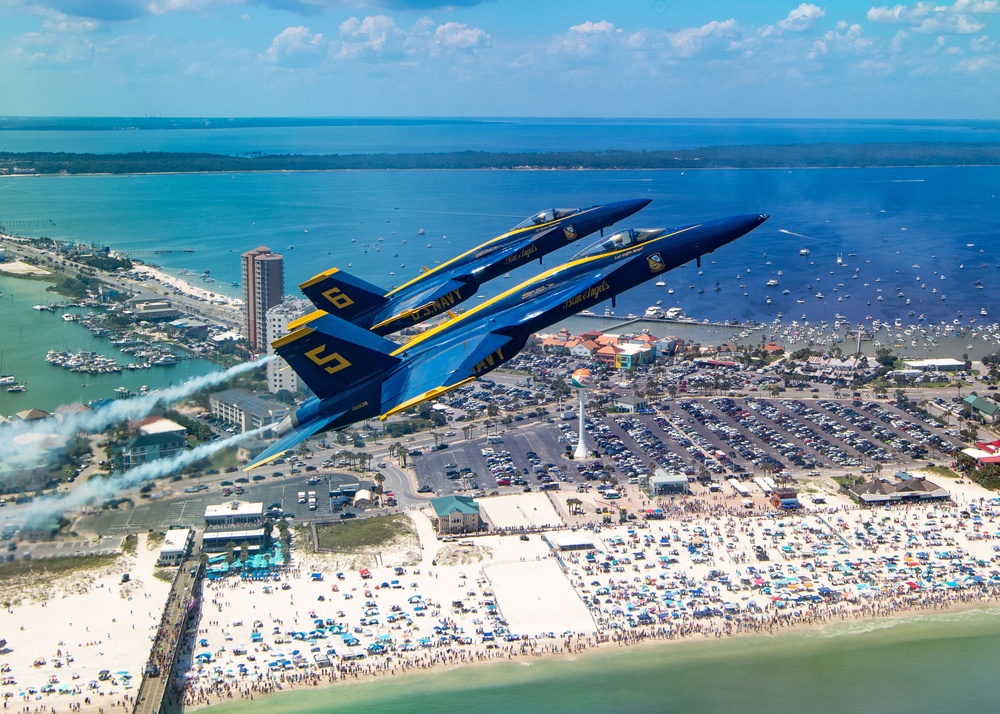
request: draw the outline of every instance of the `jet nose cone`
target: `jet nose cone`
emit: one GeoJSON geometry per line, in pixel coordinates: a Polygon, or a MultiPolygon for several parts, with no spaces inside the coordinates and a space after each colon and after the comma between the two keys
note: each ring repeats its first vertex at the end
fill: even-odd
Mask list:
{"type": "Polygon", "coordinates": [[[651,203],[651,199],[633,199],[609,203],[604,206],[604,210],[612,221],[615,222],[632,215],[645,207],[651,203]]]}

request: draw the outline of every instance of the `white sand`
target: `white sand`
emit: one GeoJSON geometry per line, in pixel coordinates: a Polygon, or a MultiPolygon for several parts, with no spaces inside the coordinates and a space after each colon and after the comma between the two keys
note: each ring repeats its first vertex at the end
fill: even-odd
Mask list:
{"type": "Polygon", "coordinates": [[[234,298],[192,284],[179,278],[170,275],[154,267],[136,264],[133,269],[137,272],[144,274],[159,283],[189,296],[218,304],[234,306],[242,306],[242,299],[234,298]]]}
{"type": "Polygon", "coordinates": [[[554,508],[546,493],[531,492],[483,499],[479,501],[482,510],[497,529],[557,528],[564,525],[562,520],[554,508]]]}
{"type": "Polygon", "coordinates": [[[82,704],[88,695],[94,706],[107,706],[124,695],[135,695],[169,591],[169,584],[153,577],[157,550],[148,550],[144,533],[140,538],[136,556],[121,556],[114,565],[99,572],[74,575],[56,583],[45,598],[47,588],[29,587],[15,592],[5,586],[3,596],[5,602],[22,595],[25,601],[2,611],[2,632],[7,641],[7,652],[0,654],[4,678],[12,677],[16,683],[3,686],[2,691],[34,707],[44,686],[50,683],[55,689],[72,688],[81,693],[55,695],[61,709],[70,702],[82,704]],[[111,670],[114,680],[100,682],[96,690],[87,686],[104,669],[111,670]],[[131,673],[131,684],[127,685],[118,672],[131,673]],[[130,574],[130,582],[122,584],[122,573],[130,574]],[[28,694],[29,688],[38,690],[38,694],[28,694]]]}
{"type": "Polygon", "coordinates": [[[486,566],[485,571],[498,601],[498,605],[512,632],[521,635],[536,637],[549,632],[558,635],[565,632],[591,634],[596,632],[596,625],[590,613],[554,559],[548,558],[544,560],[507,563],[486,566]]]}
{"type": "Polygon", "coordinates": [[[51,275],[50,271],[25,263],[19,260],[8,262],[4,262],[0,263],[0,272],[10,273],[16,275],[51,275]]]}

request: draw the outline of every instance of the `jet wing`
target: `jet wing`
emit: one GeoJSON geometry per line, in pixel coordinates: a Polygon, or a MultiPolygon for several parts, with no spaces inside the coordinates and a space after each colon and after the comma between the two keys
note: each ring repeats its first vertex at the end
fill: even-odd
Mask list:
{"type": "MultiPolygon", "coordinates": [[[[513,340],[508,336],[494,332],[479,331],[438,344],[418,355],[414,355],[410,368],[399,371],[383,385],[384,404],[397,403],[381,415],[382,419],[428,400],[436,398],[474,380],[480,375],[501,364],[515,355],[522,345],[512,345],[513,340]]],[[[406,347],[400,349],[404,360],[406,347]]]]}
{"type": "Polygon", "coordinates": [[[272,461],[312,436],[322,431],[344,414],[340,412],[326,417],[314,419],[306,424],[295,429],[285,435],[260,454],[252,461],[244,466],[242,470],[247,471],[272,461]]]}

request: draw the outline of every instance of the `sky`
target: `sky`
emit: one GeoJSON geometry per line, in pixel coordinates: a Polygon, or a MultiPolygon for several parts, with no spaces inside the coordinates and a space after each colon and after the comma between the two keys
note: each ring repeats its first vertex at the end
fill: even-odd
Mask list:
{"type": "Polygon", "coordinates": [[[759,0],[455,0],[446,5],[435,0],[0,0],[0,111],[9,116],[253,116],[608,117],[1000,119],[1000,0],[956,0],[948,5],[922,1],[891,5],[855,0],[808,2],[759,0]]]}

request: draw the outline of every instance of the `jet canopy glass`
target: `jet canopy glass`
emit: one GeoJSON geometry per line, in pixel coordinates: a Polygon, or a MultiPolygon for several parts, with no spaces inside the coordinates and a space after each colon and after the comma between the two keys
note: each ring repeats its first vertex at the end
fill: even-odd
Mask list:
{"type": "Polygon", "coordinates": [[[666,234],[666,229],[628,229],[617,232],[594,243],[580,251],[574,258],[592,256],[624,249],[643,243],[666,234]]]}
{"type": "Polygon", "coordinates": [[[540,225],[572,215],[580,210],[575,208],[569,209],[557,209],[549,209],[536,214],[526,219],[515,226],[512,230],[531,227],[540,225]]]}

